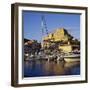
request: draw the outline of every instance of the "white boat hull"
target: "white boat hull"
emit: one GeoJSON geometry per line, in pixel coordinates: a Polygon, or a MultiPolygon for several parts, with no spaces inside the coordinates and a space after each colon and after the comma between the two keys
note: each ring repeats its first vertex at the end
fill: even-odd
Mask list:
{"type": "Polygon", "coordinates": [[[80,58],[65,58],[63,59],[67,62],[75,62],[80,61],[80,58]]]}
{"type": "Polygon", "coordinates": [[[64,56],[64,60],[67,62],[75,62],[80,61],[80,54],[75,54],[77,55],[73,54],[75,55],[70,55],[64,56]]]}

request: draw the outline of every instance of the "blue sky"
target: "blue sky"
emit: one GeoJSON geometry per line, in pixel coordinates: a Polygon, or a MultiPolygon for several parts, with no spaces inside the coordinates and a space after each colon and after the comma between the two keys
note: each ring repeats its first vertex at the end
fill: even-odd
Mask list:
{"type": "Polygon", "coordinates": [[[62,28],[62,27],[68,30],[69,33],[75,37],[75,38],[80,39],[80,15],[78,14],[68,14],[64,13],[66,14],[60,13],[55,13],[39,12],[28,11],[24,11],[22,12],[23,18],[24,37],[25,38],[32,40],[34,40],[32,39],[40,41],[42,36],[42,32],[41,21],[42,21],[41,16],[44,15],[45,17],[46,22],[48,30],[48,32],[52,32],[53,31],[57,28],[62,28]]]}

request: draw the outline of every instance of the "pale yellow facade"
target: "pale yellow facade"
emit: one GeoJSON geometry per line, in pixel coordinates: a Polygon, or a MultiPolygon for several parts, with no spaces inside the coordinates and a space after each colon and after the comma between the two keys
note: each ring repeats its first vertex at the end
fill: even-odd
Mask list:
{"type": "Polygon", "coordinates": [[[56,41],[68,41],[69,37],[68,35],[65,35],[66,30],[65,32],[64,28],[58,28],[60,29],[56,29],[53,33],[48,34],[48,36],[44,37],[43,40],[47,40],[56,41]]]}
{"type": "Polygon", "coordinates": [[[43,47],[47,47],[47,48],[51,46],[53,43],[56,44],[56,42],[60,41],[68,43],[66,44],[63,43],[63,45],[59,44],[61,45],[58,45],[58,49],[62,50],[64,52],[72,52],[73,48],[74,47],[70,44],[70,40],[72,40],[72,36],[67,32],[68,31],[63,28],[58,28],[60,29],[57,29],[53,32],[49,34],[45,37],[43,39],[43,47]]]}
{"type": "Polygon", "coordinates": [[[60,49],[64,52],[71,52],[72,50],[72,46],[70,45],[62,45],[64,46],[59,46],[59,50],[60,49]]]}

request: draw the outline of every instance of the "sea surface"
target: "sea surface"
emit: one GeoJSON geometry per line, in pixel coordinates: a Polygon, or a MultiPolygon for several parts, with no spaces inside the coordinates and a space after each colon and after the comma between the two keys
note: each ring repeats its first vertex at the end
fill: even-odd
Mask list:
{"type": "Polygon", "coordinates": [[[80,75],[80,61],[72,62],[68,62],[54,61],[39,60],[33,60],[31,61],[24,61],[24,77],[32,77],[47,76],[62,76],[65,75],[63,76],[68,75],[80,75]]]}

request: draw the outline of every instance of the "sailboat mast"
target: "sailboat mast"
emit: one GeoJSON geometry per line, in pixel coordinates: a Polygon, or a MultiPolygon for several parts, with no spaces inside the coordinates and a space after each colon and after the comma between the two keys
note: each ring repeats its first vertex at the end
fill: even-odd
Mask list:
{"type": "Polygon", "coordinates": [[[43,47],[43,39],[44,35],[48,35],[48,31],[46,22],[45,17],[43,14],[41,17],[41,22],[42,34],[42,40],[41,45],[42,43],[42,49],[43,47]]]}

